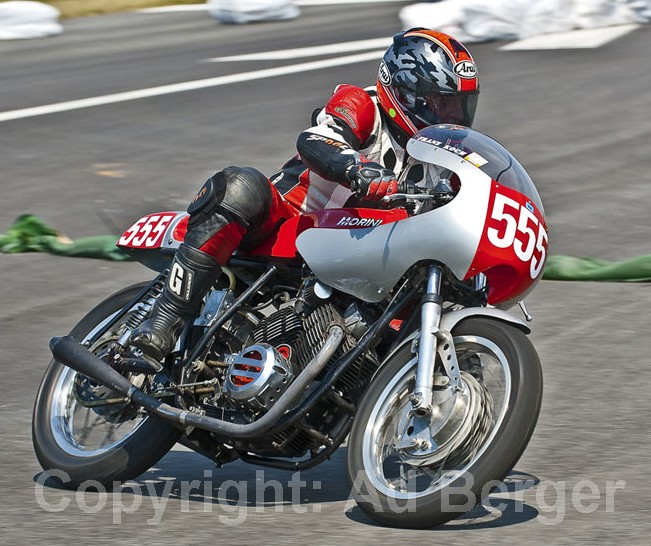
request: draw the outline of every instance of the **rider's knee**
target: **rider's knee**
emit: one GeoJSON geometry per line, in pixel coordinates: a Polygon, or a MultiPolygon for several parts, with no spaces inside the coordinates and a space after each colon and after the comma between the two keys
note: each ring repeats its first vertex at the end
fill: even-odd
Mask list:
{"type": "Polygon", "coordinates": [[[271,188],[267,178],[255,168],[230,166],[216,173],[206,181],[188,208],[190,216],[205,215],[218,213],[238,222],[248,230],[256,227],[264,221],[271,207],[272,201],[271,188]]]}

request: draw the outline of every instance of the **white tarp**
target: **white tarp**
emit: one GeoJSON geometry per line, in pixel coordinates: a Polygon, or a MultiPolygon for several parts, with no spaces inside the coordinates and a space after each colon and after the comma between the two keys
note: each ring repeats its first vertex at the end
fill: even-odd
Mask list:
{"type": "Polygon", "coordinates": [[[59,10],[54,7],[41,2],[31,1],[17,1],[0,2],[0,40],[8,40],[38,38],[61,34],[63,29],[58,21],[60,14],[59,10]]]}
{"type": "Polygon", "coordinates": [[[407,6],[401,10],[400,17],[404,28],[417,27],[427,27],[445,32],[464,42],[478,42],[490,40],[519,40],[539,34],[634,23],[647,22],[651,20],[651,0],[445,0],[435,3],[420,3],[407,6]]]}
{"type": "Polygon", "coordinates": [[[223,23],[228,23],[241,24],[262,21],[267,21],[293,19],[299,15],[299,9],[291,0],[207,0],[209,12],[214,18],[223,23]]]}

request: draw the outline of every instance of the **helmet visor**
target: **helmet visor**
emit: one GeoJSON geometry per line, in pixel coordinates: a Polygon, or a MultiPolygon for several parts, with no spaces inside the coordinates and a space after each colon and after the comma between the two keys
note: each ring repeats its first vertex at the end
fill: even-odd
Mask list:
{"type": "Polygon", "coordinates": [[[478,91],[458,93],[443,93],[439,90],[431,90],[419,89],[415,91],[403,86],[396,86],[395,91],[396,98],[415,124],[418,129],[431,125],[442,123],[456,124],[471,127],[474,120],[478,99],[478,91]]]}

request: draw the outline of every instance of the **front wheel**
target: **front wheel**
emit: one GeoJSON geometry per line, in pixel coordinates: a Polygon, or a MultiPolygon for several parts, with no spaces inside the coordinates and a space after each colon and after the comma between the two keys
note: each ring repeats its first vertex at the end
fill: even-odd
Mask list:
{"type": "Polygon", "coordinates": [[[542,399],[542,372],[536,351],[526,335],[511,324],[484,317],[472,317],[457,325],[452,332],[461,378],[461,390],[452,397],[442,397],[428,418],[412,418],[410,396],[415,389],[416,359],[409,343],[399,351],[383,367],[361,402],[349,440],[348,473],[356,503],[372,518],[383,525],[407,528],[426,528],[440,525],[471,509],[486,490],[485,485],[503,479],[521,456],[534,430],[542,399]],[[405,440],[412,433],[411,442],[405,440]]]}
{"type": "MultiPolygon", "coordinates": [[[[159,418],[143,412],[105,388],[95,384],[73,370],[53,360],[46,371],[36,398],[32,426],[33,445],[40,465],[65,487],[73,489],[86,480],[93,480],[108,488],[139,475],[148,469],[173,447],[181,433],[159,418]]],[[[88,340],[146,286],[141,283],[116,293],[90,311],[72,331],[71,335],[81,342],[88,340]]],[[[119,322],[88,348],[100,356],[119,334],[119,322]]],[[[129,374],[129,380],[145,389],[153,380],[151,374],[129,374]]]]}

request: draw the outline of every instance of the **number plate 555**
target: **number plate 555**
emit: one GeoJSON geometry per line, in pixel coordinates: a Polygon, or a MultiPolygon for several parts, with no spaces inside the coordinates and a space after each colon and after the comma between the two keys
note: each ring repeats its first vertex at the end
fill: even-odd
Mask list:
{"type": "Polygon", "coordinates": [[[175,213],[158,213],[145,216],[132,225],[121,237],[118,242],[118,246],[133,248],[156,248],[160,247],[165,232],[176,215],[175,213]]]}
{"type": "Polygon", "coordinates": [[[529,272],[532,279],[536,279],[541,272],[546,258],[548,239],[548,235],[544,225],[535,213],[535,209],[531,202],[527,201],[523,204],[512,198],[502,193],[496,193],[489,220],[490,226],[487,230],[487,237],[491,244],[500,249],[506,249],[511,248],[518,259],[529,264],[529,272]]]}

